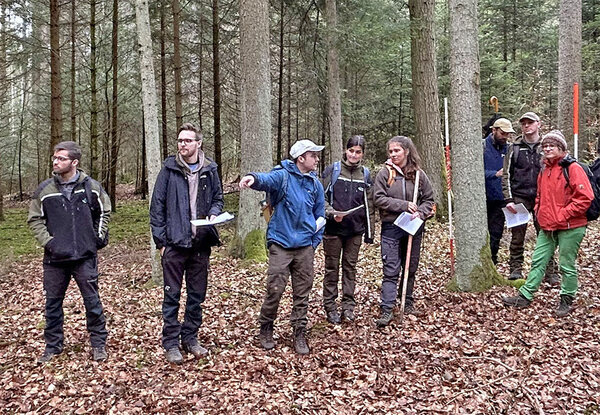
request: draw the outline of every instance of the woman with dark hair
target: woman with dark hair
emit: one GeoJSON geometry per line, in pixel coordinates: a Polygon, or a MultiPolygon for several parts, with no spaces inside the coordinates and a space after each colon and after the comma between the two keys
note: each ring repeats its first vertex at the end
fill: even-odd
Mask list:
{"type": "Polygon", "coordinates": [[[424,220],[432,216],[434,204],[433,191],[431,184],[426,174],[420,167],[421,161],[417,151],[411,139],[403,136],[395,136],[388,141],[387,148],[389,159],[385,162],[384,167],[377,175],[374,185],[374,204],[379,210],[382,223],[381,238],[381,247],[383,267],[383,278],[381,292],[381,314],[376,324],[381,327],[387,326],[393,318],[393,309],[396,304],[397,297],[402,294],[402,284],[398,290],[399,276],[403,274],[409,240],[412,239],[406,295],[405,313],[419,315],[414,305],[413,291],[416,271],[419,263],[421,243],[424,231],[424,224],[410,239],[408,233],[393,223],[402,212],[409,212],[413,219],[417,217],[424,220]],[[418,182],[417,196],[416,203],[412,202],[415,189],[415,182],[418,182]]]}
{"type": "Polygon", "coordinates": [[[341,161],[337,161],[325,169],[322,176],[325,192],[326,214],[327,219],[323,241],[325,257],[325,274],[323,284],[323,301],[328,321],[333,324],[340,324],[342,318],[347,321],[354,321],[356,270],[356,265],[363,235],[366,243],[373,243],[374,210],[372,203],[372,192],[370,176],[368,168],[362,165],[365,148],[365,138],[357,134],[349,139],[341,161]],[[342,280],[341,317],[337,305],[340,258],[342,265],[342,280]],[[342,214],[352,209],[357,209],[347,214],[342,214]]]}

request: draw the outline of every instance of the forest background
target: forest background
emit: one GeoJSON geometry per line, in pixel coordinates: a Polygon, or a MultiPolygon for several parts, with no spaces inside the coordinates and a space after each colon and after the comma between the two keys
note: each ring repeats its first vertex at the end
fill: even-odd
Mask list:
{"type": "MultiPolygon", "coordinates": [[[[513,121],[530,109],[541,115],[543,131],[560,126],[572,147],[572,82],[580,83],[580,159],[594,159],[600,103],[600,17],[596,1],[495,1],[451,0],[447,2],[373,0],[245,1],[1,1],[0,12],[0,214],[2,238],[0,270],[1,293],[0,398],[7,412],[189,412],[291,413],[364,412],[595,413],[600,406],[600,352],[598,345],[597,223],[591,225],[580,256],[582,290],[575,313],[563,322],[552,317],[556,291],[544,290],[535,306],[515,316],[500,307],[499,294],[513,293],[507,286],[474,295],[448,292],[451,266],[445,247],[445,185],[442,97],[449,97],[456,224],[458,291],[490,289],[490,284],[477,285],[477,268],[499,285],[506,266],[493,267],[487,252],[480,128],[496,110],[487,102],[492,94],[500,99],[500,112],[513,121]],[[330,328],[319,313],[321,271],[317,271],[309,339],[314,352],[306,361],[294,358],[283,321],[276,353],[266,354],[255,345],[255,317],[264,286],[265,265],[231,259],[249,253],[239,238],[256,230],[265,238],[256,195],[234,192],[236,180],[249,170],[266,170],[283,158],[296,139],[308,138],[326,145],[322,165],[338,160],[344,140],[355,133],[367,138],[366,164],[373,167],[385,161],[385,142],[395,134],[414,137],[436,190],[440,222],[430,221],[419,276],[419,294],[428,311],[424,320],[409,319],[384,331],[373,330],[380,276],[377,241],[361,253],[360,315],[354,327],[330,328]],[[223,229],[226,246],[215,251],[205,325],[200,339],[212,353],[206,360],[187,364],[179,372],[165,365],[159,348],[160,300],[155,255],[148,256],[147,203],[133,200],[147,196],[160,161],[176,151],[176,127],[189,120],[203,129],[205,152],[219,163],[229,210],[238,212],[238,222],[223,229]],[[84,147],[83,168],[104,185],[116,203],[109,248],[101,254],[102,289],[111,328],[109,371],[88,361],[80,300],[72,288],[66,303],[69,342],[65,353],[52,367],[38,368],[33,361],[42,347],[41,331],[43,324],[40,251],[25,230],[26,202],[38,183],[49,176],[52,144],[69,138],[84,147]]],[[[322,270],[322,252],[318,250],[316,268],[322,270]]],[[[291,304],[283,301],[281,314],[286,315],[291,304]]],[[[506,261],[506,239],[499,258],[506,261]]]]}

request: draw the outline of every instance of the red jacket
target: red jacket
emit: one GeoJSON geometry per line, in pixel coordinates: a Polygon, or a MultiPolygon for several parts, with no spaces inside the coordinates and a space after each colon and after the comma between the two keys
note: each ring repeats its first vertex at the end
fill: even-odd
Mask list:
{"type": "Polygon", "coordinates": [[[544,160],[544,165],[538,176],[538,183],[535,209],[538,222],[541,228],[548,231],[571,229],[587,225],[586,212],[595,196],[586,173],[575,161],[568,166],[569,180],[568,184],[563,173],[563,167],[558,163],[562,159],[544,160]]]}

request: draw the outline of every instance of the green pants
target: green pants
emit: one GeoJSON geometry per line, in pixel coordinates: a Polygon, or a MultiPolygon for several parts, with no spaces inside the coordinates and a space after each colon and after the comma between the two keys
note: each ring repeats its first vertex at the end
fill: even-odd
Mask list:
{"type": "Polygon", "coordinates": [[[562,278],[560,295],[569,295],[574,297],[578,288],[576,261],[580,245],[586,231],[586,226],[582,226],[574,229],[553,231],[540,230],[537,239],[532,259],[532,265],[525,284],[519,289],[520,293],[528,299],[532,300],[535,293],[538,289],[543,279],[546,267],[558,244],[559,250],[559,267],[562,278]]]}

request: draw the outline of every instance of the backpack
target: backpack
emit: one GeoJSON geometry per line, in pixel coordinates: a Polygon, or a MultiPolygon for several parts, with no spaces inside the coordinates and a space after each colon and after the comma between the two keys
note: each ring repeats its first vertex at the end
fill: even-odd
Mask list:
{"type": "Polygon", "coordinates": [[[594,198],[586,213],[587,220],[590,221],[596,220],[600,215],[600,158],[595,160],[590,166],[571,157],[567,156],[560,163],[562,167],[564,176],[567,182],[567,187],[569,182],[569,176],[568,169],[571,163],[575,162],[582,167],[587,176],[594,194],[594,198]]]}
{"type": "MultiPolygon", "coordinates": [[[[330,204],[333,205],[333,201],[334,199],[333,195],[334,185],[338,179],[340,175],[341,171],[341,163],[342,162],[338,161],[332,164],[331,180],[326,189],[325,188],[325,193],[330,192],[330,204]]],[[[366,187],[370,186],[369,185],[370,175],[370,171],[366,166],[362,166],[363,170],[363,176],[366,187]]]]}
{"type": "MultiPolygon", "coordinates": [[[[265,192],[265,199],[260,202],[261,212],[262,210],[262,216],[268,224],[273,215],[275,206],[283,200],[287,191],[288,179],[289,173],[285,172],[286,174],[283,175],[283,182],[279,193],[279,197],[277,197],[277,193],[273,192],[265,192]]],[[[280,170],[284,168],[279,165],[272,170],[280,170]]]]}
{"type": "MultiPolygon", "coordinates": [[[[102,213],[99,201],[99,194],[97,200],[96,198],[96,203],[93,203],[93,196],[91,186],[91,179],[87,178],[83,183],[88,206],[91,212],[92,218],[94,221],[101,216],[102,213]]],[[[107,246],[109,242],[109,233],[107,229],[101,242],[98,243],[98,249],[101,249],[107,246]]]]}

